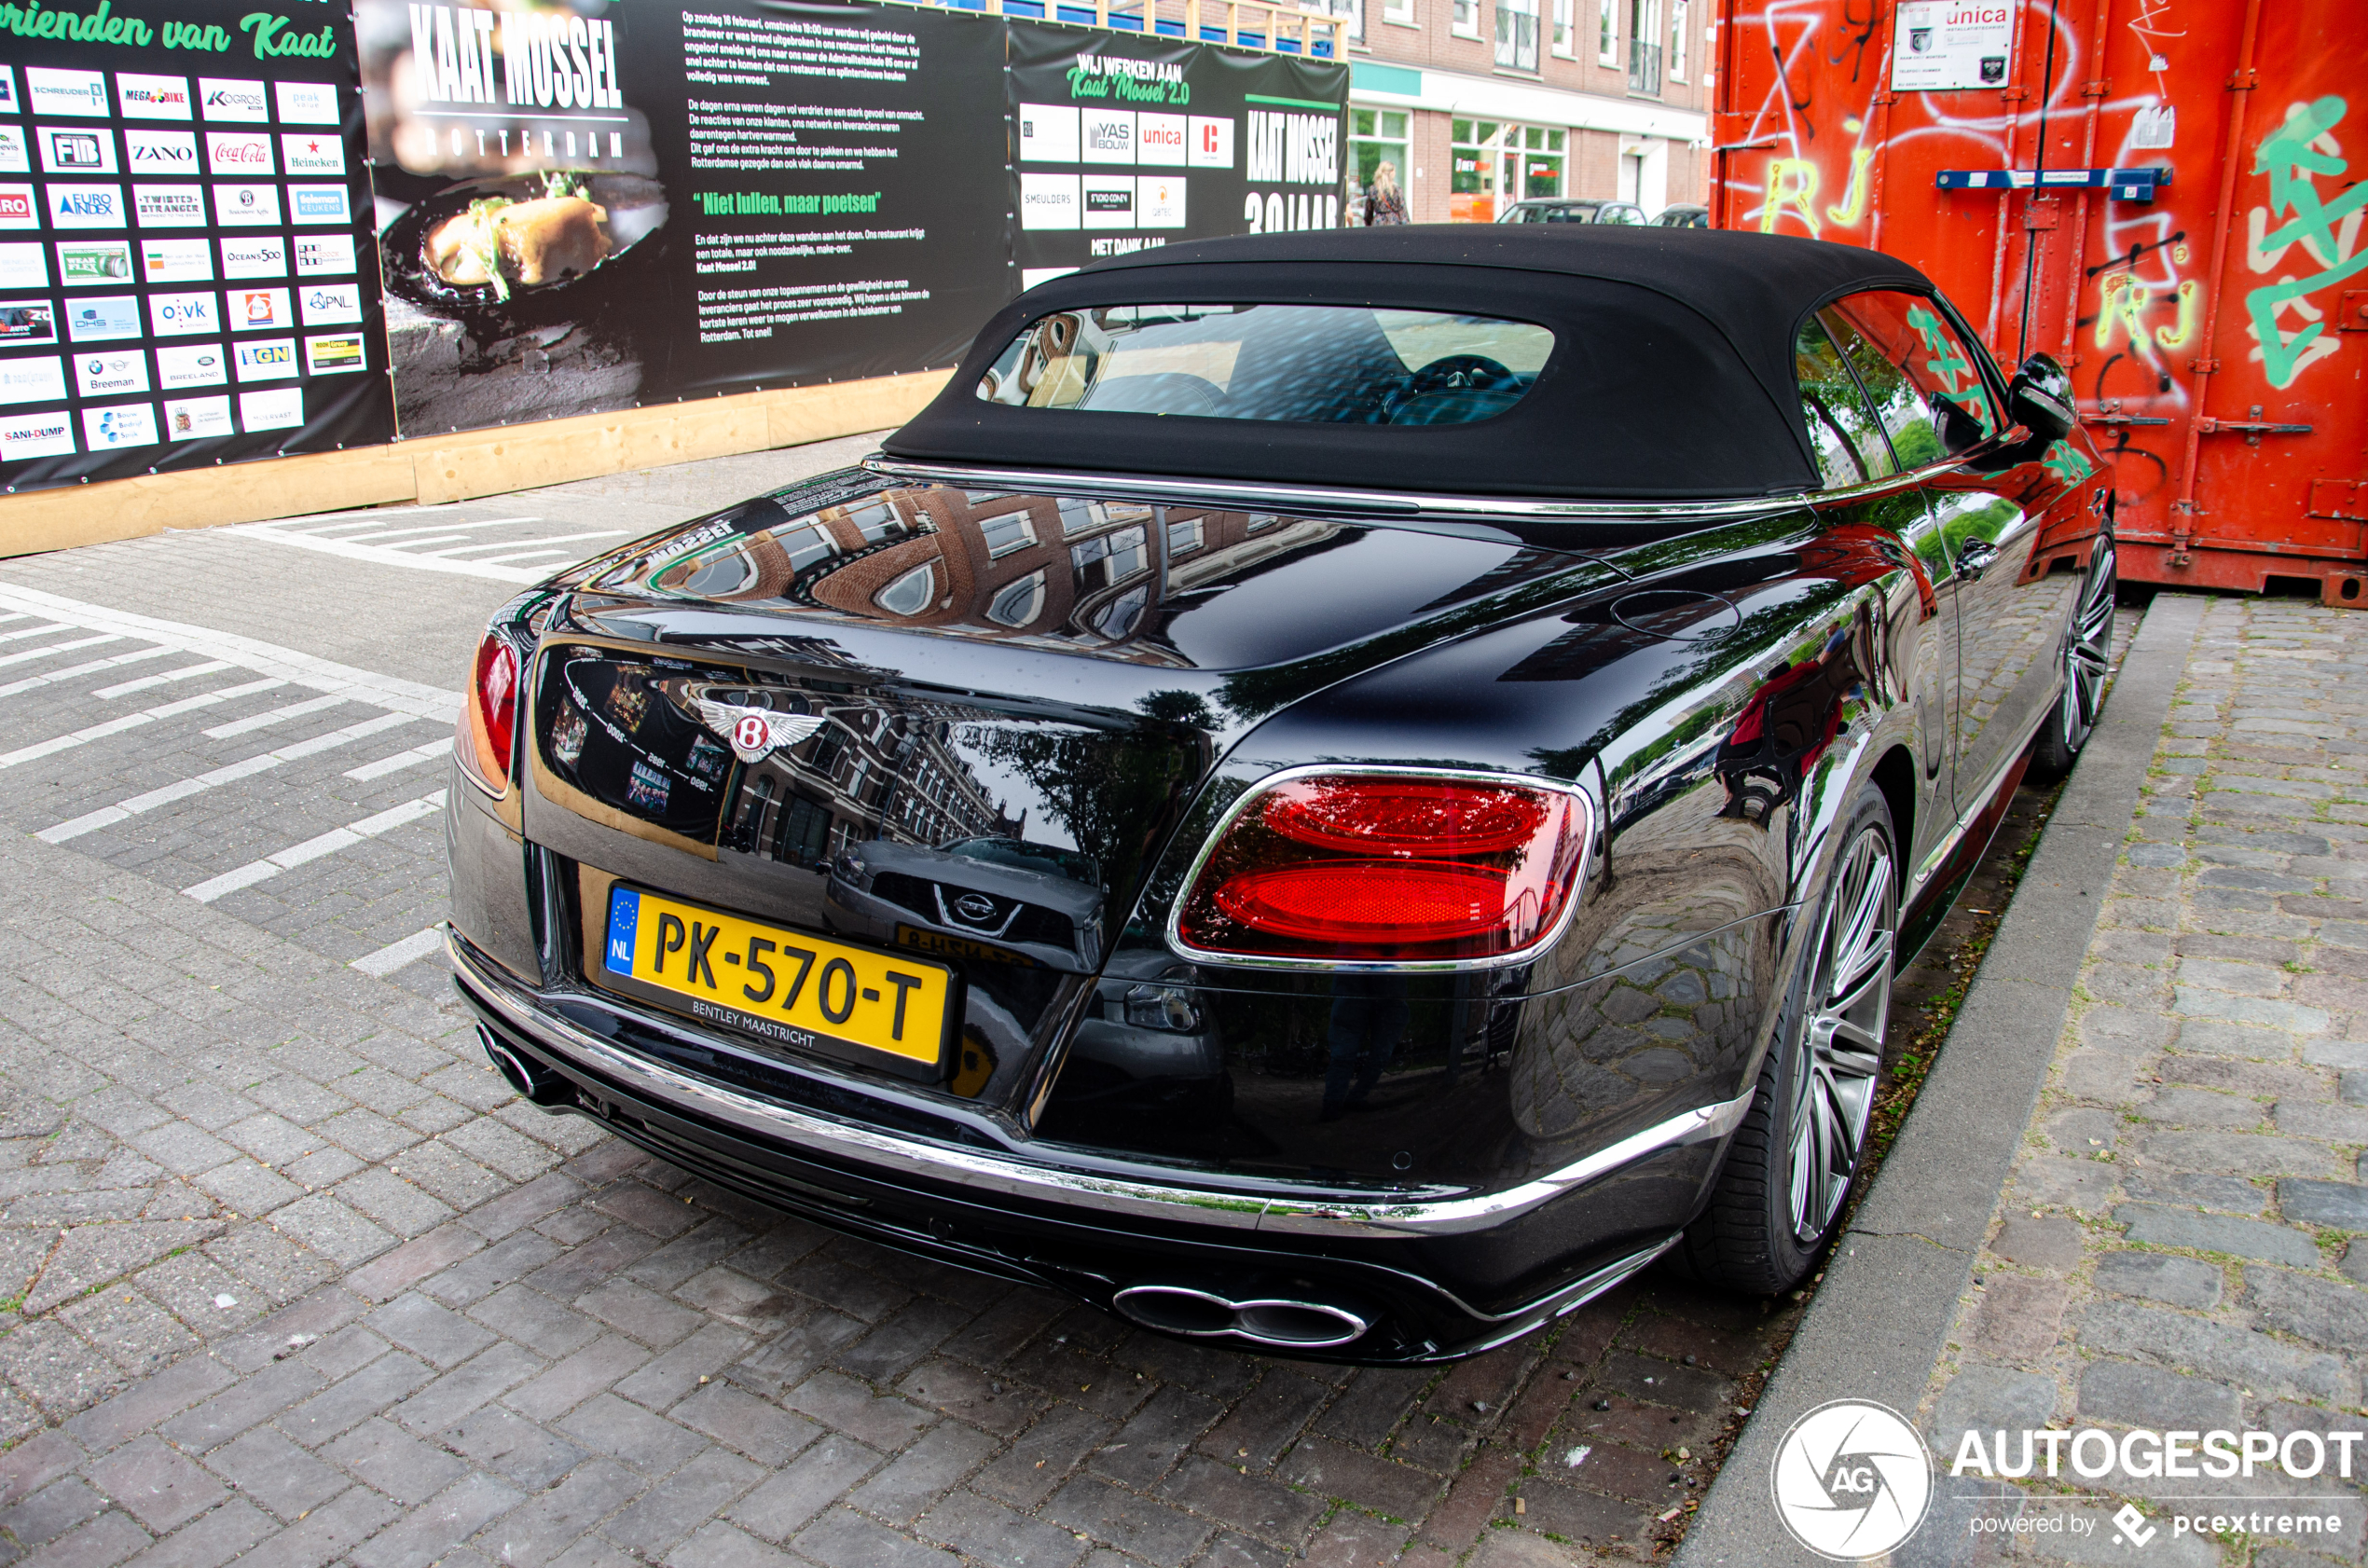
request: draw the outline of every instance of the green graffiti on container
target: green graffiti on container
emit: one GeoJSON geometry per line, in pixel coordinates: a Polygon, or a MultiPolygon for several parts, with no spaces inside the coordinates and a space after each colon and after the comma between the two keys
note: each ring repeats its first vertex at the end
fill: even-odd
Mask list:
{"type": "Polygon", "coordinates": [[[2314,176],[2342,180],[2348,161],[2337,154],[2320,151],[2312,144],[2341,122],[2348,109],[2345,99],[2330,96],[2292,107],[2284,123],[2257,146],[2251,172],[2270,178],[2270,210],[2287,220],[2265,233],[2253,247],[2259,254],[2276,255],[2298,241],[2323,269],[2310,276],[2281,281],[2250,291],[2245,299],[2271,386],[2288,388],[2311,357],[2308,351],[2325,331],[2324,322],[2313,319],[2290,339],[2281,331],[2278,320],[2283,307],[2368,268],[2368,247],[2345,257],[2336,226],[2368,206],[2368,184],[2354,183],[2331,200],[2321,200],[2314,176]]]}

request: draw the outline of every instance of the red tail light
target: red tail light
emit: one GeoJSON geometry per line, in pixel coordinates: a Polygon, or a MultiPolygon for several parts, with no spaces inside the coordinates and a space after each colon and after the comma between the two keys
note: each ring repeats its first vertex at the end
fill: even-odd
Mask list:
{"type": "Polygon", "coordinates": [[[1171,934],[1179,949],[1207,958],[1321,965],[1340,963],[1425,965],[1507,962],[1545,942],[1562,921],[1584,857],[1590,808],[1576,793],[1506,778],[1329,772],[1306,774],[1260,786],[1231,811],[1176,909],[1171,934]]]}
{"type": "Polygon", "coordinates": [[[456,750],[463,768],[476,784],[497,797],[506,791],[514,753],[519,682],[519,663],[513,645],[499,632],[488,632],[477,650],[473,679],[456,738],[456,750]]]}

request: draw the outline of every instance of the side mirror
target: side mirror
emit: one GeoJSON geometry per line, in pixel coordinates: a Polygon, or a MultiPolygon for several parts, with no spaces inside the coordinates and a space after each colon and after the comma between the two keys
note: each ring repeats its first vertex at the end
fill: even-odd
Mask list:
{"type": "Polygon", "coordinates": [[[2047,441],[2066,439],[2079,423],[2070,374],[2049,355],[2035,352],[2024,361],[2010,383],[2007,397],[2008,417],[2047,441]]]}

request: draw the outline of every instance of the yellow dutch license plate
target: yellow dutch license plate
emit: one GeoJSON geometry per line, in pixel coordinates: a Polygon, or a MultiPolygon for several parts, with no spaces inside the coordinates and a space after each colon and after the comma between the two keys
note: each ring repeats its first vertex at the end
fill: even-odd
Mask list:
{"type": "Polygon", "coordinates": [[[881,1053],[936,1077],[944,1058],[955,989],[954,974],[944,966],[856,947],[618,885],[612,887],[602,961],[608,979],[626,989],[659,992],[673,1005],[705,1021],[744,1032],[776,1045],[846,1058],[848,1047],[881,1053]]]}

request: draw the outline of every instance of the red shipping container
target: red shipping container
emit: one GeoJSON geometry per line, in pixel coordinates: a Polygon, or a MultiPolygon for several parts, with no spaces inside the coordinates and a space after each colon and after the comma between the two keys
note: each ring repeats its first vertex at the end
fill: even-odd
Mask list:
{"type": "Polygon", "coordinates": [[[2085,416],[2113,457],[2122,575],[2141,581],[2259,592],[2272,575],[2317,581],[2330,603],[2368,607],[2368,233],[2367,5],[2331,0],[1721,0],[1711,198],[1714,226],[1810,235],[1883,250],[1921,267],[1960,307],[2009,371],[2027,352],[2046,351],[2070,367],[2085,416]]]}

